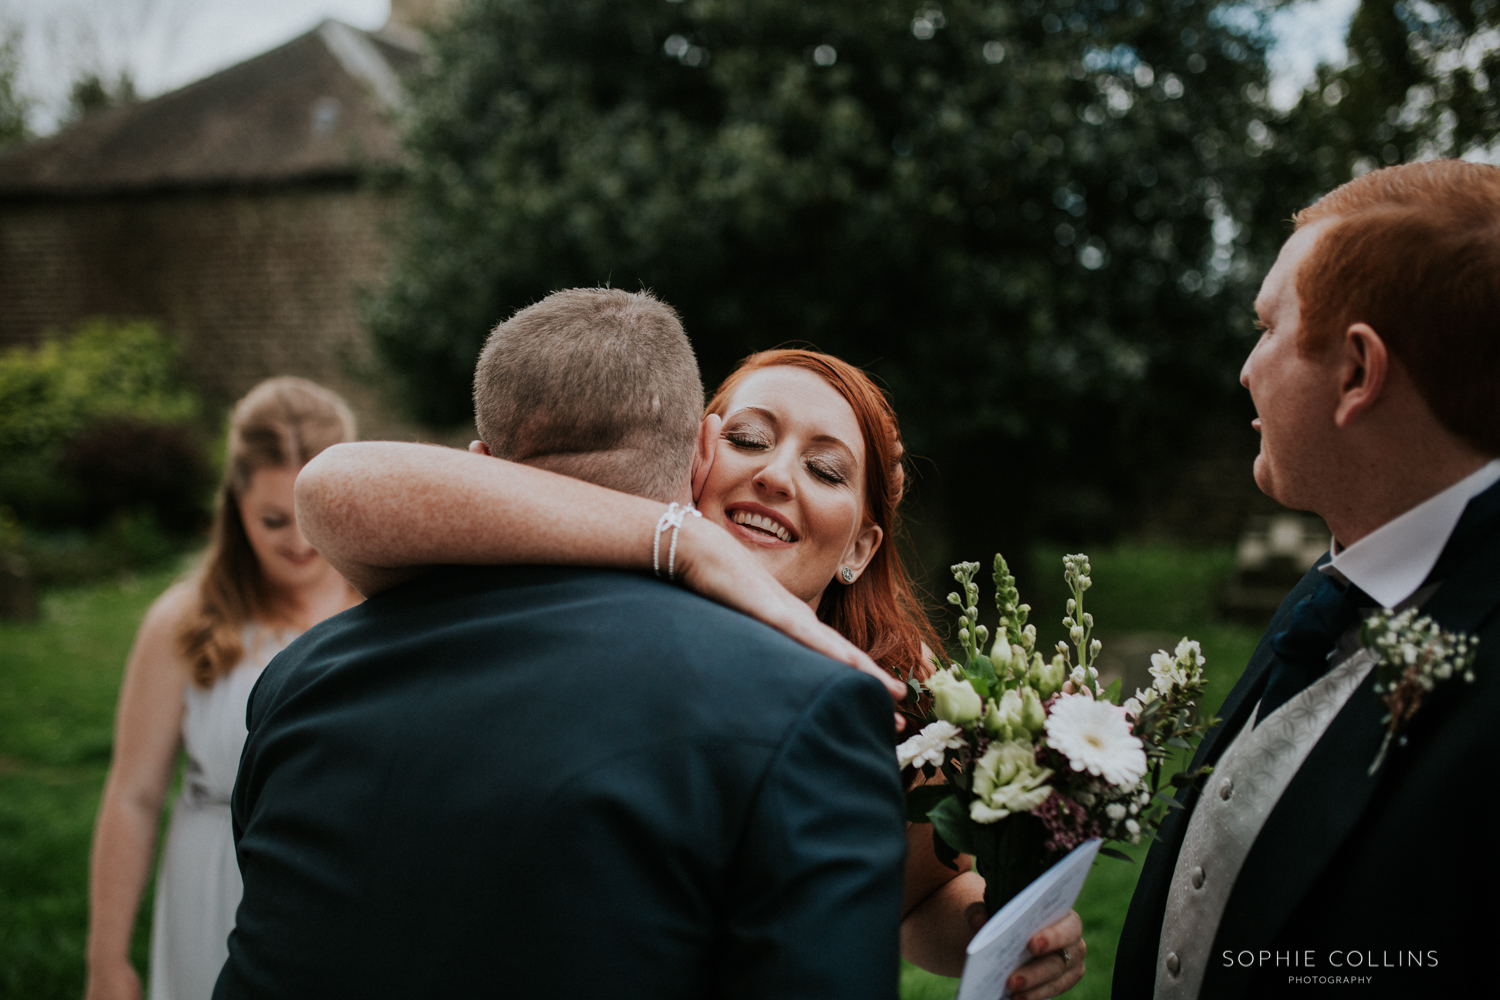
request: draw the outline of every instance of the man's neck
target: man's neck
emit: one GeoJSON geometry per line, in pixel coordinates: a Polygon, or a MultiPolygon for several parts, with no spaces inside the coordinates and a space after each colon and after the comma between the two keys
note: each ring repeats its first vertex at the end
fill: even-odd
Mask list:
{"type": "Polygon", "coordinates": [[[1476,472],[1493,458],[1465,447],[1439,452],[1406,466],[1394,461],[1374,461],[1365,466],[1361,474],[1350,478],[1349,488],[1338,490],[1316,513],[1323,517],[1340,549],[1353,545],[1379,528],[1476,472]]]}

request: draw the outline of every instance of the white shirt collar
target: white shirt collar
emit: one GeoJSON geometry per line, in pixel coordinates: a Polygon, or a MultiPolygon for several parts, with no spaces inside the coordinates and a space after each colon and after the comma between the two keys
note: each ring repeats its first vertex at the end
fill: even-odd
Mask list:
{"type": "Polygon", "coordinates": [[[1500,458],[1488,463],[1469,476],[1388,522],[1347,548],[1339,549],[1335,541],[1331,551],[1331,560],[1321,568],[1322,572],[1342,578],[1360,588],[1386,608],[1394,607],[1417,590],[1435,565],[1469,501],[1500,480],[1500,458]]]}

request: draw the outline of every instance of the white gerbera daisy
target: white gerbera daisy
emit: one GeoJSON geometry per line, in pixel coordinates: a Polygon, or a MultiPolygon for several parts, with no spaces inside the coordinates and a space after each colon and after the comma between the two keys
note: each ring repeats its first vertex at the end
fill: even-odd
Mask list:
{"type": "Polygon", "coordinates": [[[1075,771],[1087,771],[1118,787],[1133,787],[1146,772],[1147,761],[1141,740],[1132,735],[1123,709],[1104,701],[1082,696],[1061,696],[1053,706],[1046,723],[1047,737],[1050,745],[1066,757],[1075,771]]]}
{"type": "Polygon", "coordinates": [[[920,767],[926,764],[940,767],[945,758],[945,751],[966,746],[962,730],[951,722],[940,720],[932,723],[897,747],[898,766],[903,767],[910,765],[920,767]]]}

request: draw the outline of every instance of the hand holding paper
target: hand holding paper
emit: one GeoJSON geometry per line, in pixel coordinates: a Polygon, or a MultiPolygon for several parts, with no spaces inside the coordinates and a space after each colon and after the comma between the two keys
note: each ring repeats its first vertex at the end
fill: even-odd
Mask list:
{"type": "MultiPolygon", "coordinates": [[[[1010,996],[1007,982],[1012,972],[1022,965],[1029,953],[1027,945],[1033,935],[1057,921],[1070,910],[1081,889],[1101,843],[1092,839],[1076,848],[999,910],[971,941],[958,1000],[994,1000],[1010,996]]],[[[1081,954],[1073,961],[1082,961],[1081,954]]]]}

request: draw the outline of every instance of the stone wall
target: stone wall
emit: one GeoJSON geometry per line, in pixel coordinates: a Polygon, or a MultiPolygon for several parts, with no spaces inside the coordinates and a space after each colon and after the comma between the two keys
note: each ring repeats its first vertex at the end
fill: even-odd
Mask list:
{"type": "Polygon", "coordinates": [[[360,319],[358,296],[383,280],[393,226],[400,215],[401,193],[330,182],[266,188],[0,201],[0,347],[36,343],[50,330],[67,329],[83,318],[100,315],[150,318],[181,342],[186,371],[205,397],[217,405],[231,402],[264,377],[282,374],[302,375],[345,394],[361,420],[362,437],[415,437],[380,389],[367,333],[360,319]]]}

